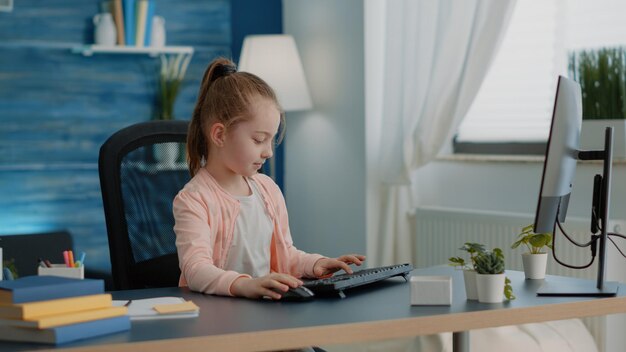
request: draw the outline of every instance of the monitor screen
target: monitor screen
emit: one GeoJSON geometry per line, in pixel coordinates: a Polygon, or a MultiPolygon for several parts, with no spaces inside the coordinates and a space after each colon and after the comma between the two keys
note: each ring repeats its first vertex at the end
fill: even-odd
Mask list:
{"type": "Polygon", "coordinates": [[[579,83],[559,75],[550,132],[546,150],[543,172],[534,225],[534,232],[539,233],[553,233],[557,217],[560,222],[565,221],[569,199],[572,190],[578,156],[580,131],[582,123],[582,108],[581,89],[579,83]]]}

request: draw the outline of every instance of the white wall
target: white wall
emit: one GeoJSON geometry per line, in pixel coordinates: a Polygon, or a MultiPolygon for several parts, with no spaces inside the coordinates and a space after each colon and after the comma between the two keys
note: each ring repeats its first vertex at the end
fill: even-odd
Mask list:
{"type": "Polygon", "coordinates": [[[288,113],[285,153],[285,191],[293,239],[298,248],[331,256],[352,252],[365,253],[365,130],[363,4],[361,0],[338,1],[324,0],[320,1],[288,0],[283,2],[284,33],[293,35],[299,50],[313,100],[313,109],[305,112],[288,113]]]}
{"type": "MultiPolygon", "coordinates": [[[[519,212],[532,214],[535,210],[541,180],[542,162],[483,162],[439,161],[429,164],[417,172],[418,185],[427,185],[427,187],[418,187],[418,201],[420,205],[448,206],[452,207],[519,212]]],[[[569,203],[568,216],[579,217],[590,217],[590,212],[593,178],[596,173],[602,173],[601,164],[591,163],[578,164],[572,196],[569,203]]],[[[610,218],[626,220],[626,164],[616,164],[613,171],[611,207],[610,218]]]]}

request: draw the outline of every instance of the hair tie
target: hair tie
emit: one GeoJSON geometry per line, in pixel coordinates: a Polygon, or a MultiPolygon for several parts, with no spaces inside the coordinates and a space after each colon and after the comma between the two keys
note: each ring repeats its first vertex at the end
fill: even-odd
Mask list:
{"type": "Polygon", "coordinates": [[[215,68],[215,77],[218,78],[223,76],[227,76],[229,75],[237,72],[236,66],[232,65],[227,65],[223,64],[216,67],[215,68]]]}

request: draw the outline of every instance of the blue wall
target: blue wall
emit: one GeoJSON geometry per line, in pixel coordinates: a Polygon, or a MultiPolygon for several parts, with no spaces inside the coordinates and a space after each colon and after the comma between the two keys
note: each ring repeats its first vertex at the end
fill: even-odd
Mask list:
{"type": "MultiPolygon", "coordinates": [[[[91,17],[99,11],[99,1],[77,0],[47,0],[44,7],[39,0],[15,1],[13,13],[0,13],[0,196],[0,234],[36,233],[54,229],[68,229],[73,236],[76,250],[87,251],[87,268],[109,272],[110,266],[106,230],[102,208],[97,165],[99,146],[115,131],[130,124],[151,119],[154,113],[154,100],[158,59],[142,55],[95,55],[87,58],[70,52],[72,46],[93,42],[91,17]]],[[[276,16],[261,17],[255,22],[237,20],[259,5],[247,6],[248,0],[185,0],[177,1],[155,0],[156,14],[165,17],[168,45],[188,45],[194,47],[195,53],[175,109],[176,118],[188,120],[195,102],[200,80],[208,62],[217,56],[230,56],[242,44],[233,42],[233,33],[263,33],[269,28],[276,28],[276,16]]],[[[266,2],[263,11],[270,13],[283,13],[280,1],[266,2]]]]}

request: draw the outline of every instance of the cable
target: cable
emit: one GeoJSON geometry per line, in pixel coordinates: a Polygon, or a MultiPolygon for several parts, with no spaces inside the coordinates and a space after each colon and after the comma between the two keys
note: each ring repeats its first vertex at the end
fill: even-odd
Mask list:
{"type": "Polygon", "coordinates": [[[584,245],[580,245],[576,242],[569,238],[565,233],[562,228],[560,223],[557,218],[555,226],[553,230],[553,240],[552,251],[553,257],[559,264],[568,268],[575,269],[584,269],[590,267],[593,263],[595,259],[596,253],[596,242],[600,237],[596,235],[592,235],[592,240],[588,244],[584,245]],[[563,262],[557,258],[556,251],[556,225],[558,225],[562,232],[571,242],[580,247],[586,247],[591,245],[592,256],[591,260],[588,264],[580,266],[570,265],[563,262]]]}
{"type": "MultiPolygon", "coordinates": [[[[626,256],[611,237],[607,237],[613,244],[620,253],[622,256],[626,258],[626,256]]],[[[625,236],[621,236],[621,235],[618,237],[624,237],[626,238],[625,236]]]]}
{"type": "Polygon", "coordinates": [[[606,234],[609,236],[613,236],[620,237],[624,239],[626,239],[626,236],[624,235],[623,235],[616,233],[610,233],[606,234]]]}
{"type": "Polygon", "coordinates": [[[582,248],[587,247],[594,243],[597,239],[598,238],[594,238],[595,235],[592,235],[592,240],[584,244],[582,244],[576,241],[569,237],[562,227],[560,222],[557,219],[556,223],[558,226],[562,234],[573,244],[577,246],[582,248]]]}

